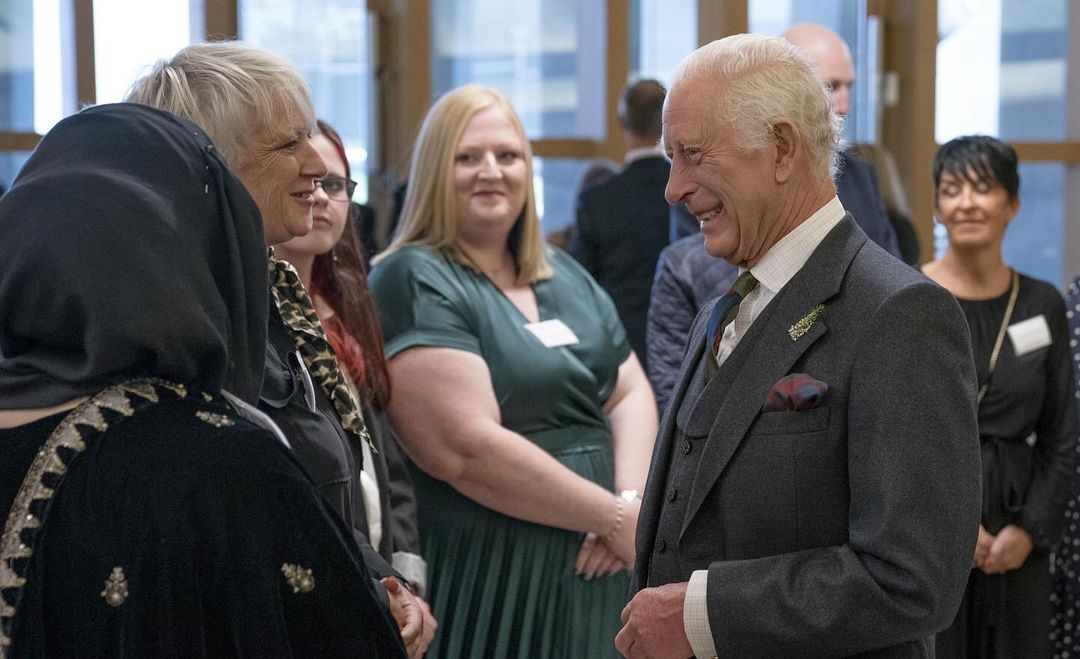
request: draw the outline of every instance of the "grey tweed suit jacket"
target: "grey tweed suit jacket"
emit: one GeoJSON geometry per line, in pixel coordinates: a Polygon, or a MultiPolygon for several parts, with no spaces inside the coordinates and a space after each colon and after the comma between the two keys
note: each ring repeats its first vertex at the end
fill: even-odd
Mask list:
{"type": "Polygon", "coordinates": [[[708,385],[694,373],[706,345],[705,326],[714,303],[707,304],[695,320],[682,369],[655,448],[637,531],[636,589],[659,585],[648,573],[653,554],[664,495],[674,486],[690,498],[678,537],[666,539],[666,551],[674,551],[682,581],[701,568],[709,570],[708,609],[710,626],[721,657],[933,657],[933,634],[951,623],[963,594],[977,536],[981,494],[973,360],[964,316],[950,294],[875,245],[847,214],[817,248],[806,264],[766,307],[708,385]],[[804,373],[829,385],[823,404],[810,410],[762,412],[762,406],[775,383],[790,373],[804,373]],[[684,436],[705,443],[693,483],[669,483],[673,444],[684,436]],[[793,341],[788,330],[820,303],[825,308],[804,335],[793,341]]]}

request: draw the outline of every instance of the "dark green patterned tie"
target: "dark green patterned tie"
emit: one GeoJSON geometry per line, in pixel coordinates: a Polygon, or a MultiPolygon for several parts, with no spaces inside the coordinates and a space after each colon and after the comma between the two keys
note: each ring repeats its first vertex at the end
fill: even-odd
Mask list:
{"type": "Polygon", "coordinates": [[[358,440],[366,442],[374,454],[378,452],[367,429],[361,412],[345,381],[333,350],[329,343],[309,297],[296,271],[291,264],[275,258],[271,252],[269,267],[272,294],[279,313],[289,329],[298,350],[313,379],[317,381],[339,416],[343,428],[358,440]]]}

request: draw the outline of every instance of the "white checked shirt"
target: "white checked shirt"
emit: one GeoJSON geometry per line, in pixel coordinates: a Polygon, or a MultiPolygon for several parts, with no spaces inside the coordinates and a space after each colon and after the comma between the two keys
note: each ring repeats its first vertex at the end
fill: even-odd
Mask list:
{"type": "MultiPolygon", "coordinates": [[[[763,310],[804,265],[824,238],[844,218],[845,210],[836,196],[771,247],[755,266],[750,269],[758,284],[740,304],[736,318],[725,328],[716,357],[720,365],[730,355],[763,310]]],[[[692,573],[684,601],[684,630],[697,659],[714,659],[718,656],[709,623],[707,603],[708,570],[697,570],[692,573]]]]}

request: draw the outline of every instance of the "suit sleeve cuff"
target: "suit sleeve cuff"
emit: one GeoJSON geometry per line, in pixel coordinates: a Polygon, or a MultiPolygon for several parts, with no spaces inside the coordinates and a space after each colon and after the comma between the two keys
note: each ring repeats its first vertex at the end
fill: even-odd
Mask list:
{"type": "Polygon", "coordinates": [[[716,659],[717,655],[708,616],[707,599],[708,570],[697,570],[692,573],[686,592],[683,612],[684,620],[684,631],[697,659],[716,659]]]}
{"type": "Polygon", "coordinates": [[[426,581],[427,565],[423,558],[416,554],[398,551],[392,554],[392,565],[394,569],[401,573],[412,586],[415,594],[422,597],[426,590],[426,581]]]}

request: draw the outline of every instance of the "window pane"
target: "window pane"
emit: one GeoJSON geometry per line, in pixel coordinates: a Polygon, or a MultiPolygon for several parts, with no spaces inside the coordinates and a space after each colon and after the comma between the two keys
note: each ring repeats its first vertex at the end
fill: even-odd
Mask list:
{"type": "Polygon", "coordinates": [[[11,184],[18,172],[29,157],[31,152],[0,152],[0,185],[5,191],[10,188],[11,184]]]}
{"type": "MultiPolygon", "coordinates": [[[[1064,235],[1064,196],[1066,167],[1062,163],[1031,163],[1020,165],[1020,210],[1007,229],[1003,246],[1003,253],[1006,264],[1030,276],[1044,280],[1058,286],[1072,274],[1064,272],[1065,261],[1063,253],[1064,241],[1052,237],[1064,235]]],[[[935,224],[935,256],[940,257],[946,247],[947,237],[945,230],[940,224],[935,224]]]]}
{"type": "Polygon", "coordinates": [[[70,14],[70,6],[57,0],[7,0],[0,11],[0,131],[24,133],[44,133],[67,113],[74,111],[73,83],[67,101],[70,108],[65,108],[63,78],[65,56],[70,54],[70,48],[65,50],[61,38],[61,18],[70,14]]]}
{"type": "Polygon", "coordinates": [[[156,0],[150,3],[143,0],[93,0],[96,97],[98,103],[120,102],[131,84],[159,59],[171,57],[175,52],[194,41],[202,40],[202,34],[192,34],[191,15],[193,11],[202,12],[202,0],[156,0]]]}
{"type": "Polygon", "coordinates": [[[851,90],[850,109],[843,128],[843,137],[852,142],[875,142],[875,117],[877,98],[874,89],[876,43],[873,35],[867,30],[866,0],[819,0],[815,2],[798,2],[794,0],[750,0],[748,22],[750,32],[779,36],[791,25],[808,22],[822,24],[837,32],[847,43],[851,51],[855,70],[855,83],[851,90]]]}
{"type": "Polygon", "coordinates": [[[566,228],[576,221],[576,200],[581,179],[587,168],[596,161],[588,159],[538,158],[534,158],[534,183],[539,213],[541,217],[542,233],[546,235],[566,228]]]}
{"type": "Polygon", "coordinates": [[[1069,3],[1065,0],[991,0],[975,3],[965,0],[939,0],[939,40],[937,50],[936,137],[939,144],[960,135],[979,133],[1016,141],[1056,141],[1066,139],[1066,100],[1067,26],[1069,3]]]}
{"type": "Polygon", "coordinates": [[[657,79],[666,86],[670,84],[672,71],[680,61],[697,48],[697,0],[635,0],[632,10],[630,50],[631,70],[632,77],[657,79]]]}
{"type": "Polygon", "coordinates": [[[431,75],[433,99],[449,90],[467,83],[481,83],[495,88],[506,94],[522,118],[530,139],[551,138],[601,139],[604,135],[605,90],[605,9],[603,0],[432,0],[430,4],[432,68],[431,75]]]}
{"type": "Polygon", "coordinates": [[[374,110],[372,42],[369,17],[364,3],[353,0],[321,0],[316,14],[329,20],[315,20],[311,3],[300,0],[238,0],[239,30],[243,39],[269,49],[292,62],[303,73],[311,88],[317,115],[336,128],[345,144],[352,176],[358,183],[353,199],[363,204],[368,198],[368,178],[373,165],[371,156],[373,141],[372,121],[374,110]]]}

